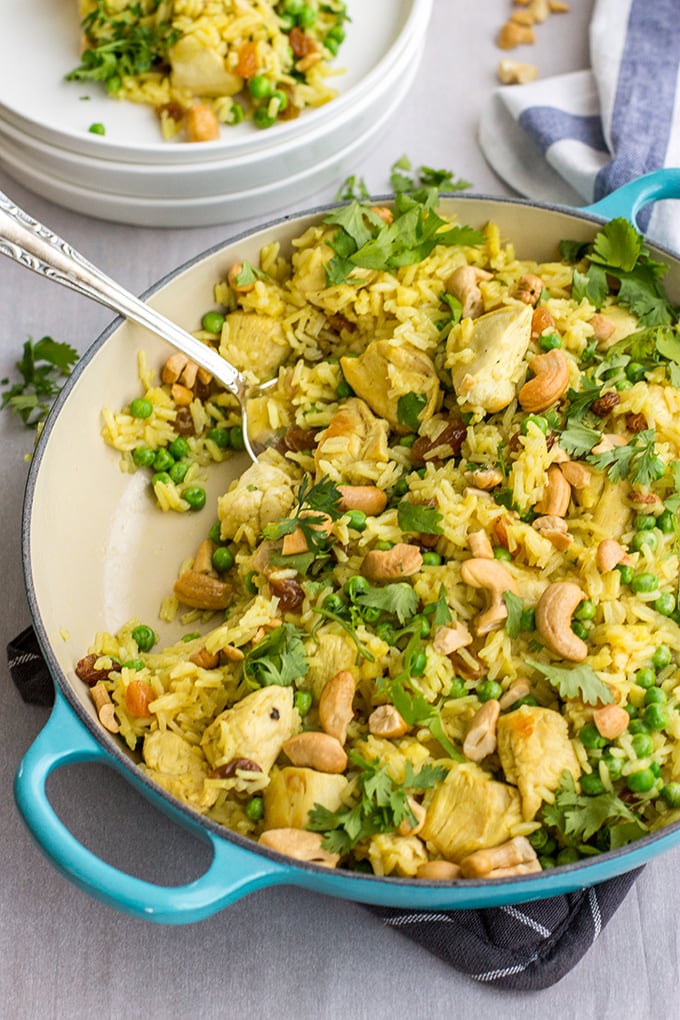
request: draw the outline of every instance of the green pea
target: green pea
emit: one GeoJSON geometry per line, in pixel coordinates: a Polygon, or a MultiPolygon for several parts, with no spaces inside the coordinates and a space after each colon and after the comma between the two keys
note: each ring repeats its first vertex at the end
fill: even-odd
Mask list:
{"type": "Polygon", "coordinates": [[[630,545],[632,550],[638,552],[648,549],[651,553],[655,552],[658,546],[658,537],[654,531],[636,531],[632,537],[630,545]]]}
{"type": "Polygon", "coordinates": [[[136,398],[129,404],[129,411],[132,416],[139,419],[145,419],[150,417],[153,412],[153,405],[150,400],[143,398],[136,398]]]}
{"type": "Polygon", "coordinates": [[[532,632],[536,630],[535,613],[535,609],[530,607],[529,607],[522,610],[520,618],[520,630],[525,631],[532,632]]]}
{"type": "Polygon", "coordinates": [[[664,690],[659,687],[655,686],[650,688],[646,691],[644,701],[645,705],[656,704],[664,704],[667,700],[667,696],[664,690]]]}
{"type": "Polygon", "coordinates": [[[202,328],[208,332],[217,335],[221,334],[222,329],[226,320],[224,315],[222,313],[215,311],[210,311],[203,315],[201,322],[202,328]]]}
{"type": "Polygon", "coordinates": [[[354,395],[354,391],[346,380],[342,379],[336,388],[336,395],[340,400],[349,398],[354,395]]]}
{"type": "Polygon", "coordinates": [[[547,420],[542,416],[530,414],[522,421],[520,432],[524,435],[527,435],[529,425],[532,424],[537,428],[545,435],[548,433],[549,427],[547,420]]]}
{"type": "Polygon", "coordinates": [[[162,484],[166,485],[168,484],[172,484],[172,480],[170,476],[167,471],[162,471],[160,472],[155,472],[152,477],[152,485],[162,484]]]}
{"type": "Polygon", "coordinates": [[[187,440],[183,437],[176,437],[168,446],[168,450],[174,459],[179,461],[189,456],[190,448],[187,440]]]}
{"type": "Polygon", "coordinates": [[[604,787],[598,773],[584,773],[581,777],[581,786],[583,793],[589,796],[599,795],[604,792],[604,787]]]}
{"type": "Polygon", "coordinates": [[[661,731],[667,728],[669,723],[669,717],[667,709],[662,704],[650,704],[645,709],[643,715],[643,720],[650,729],[655,732],[661,731]]]}
{"type": "Polygon", "coordinates": [[[235,561],[233,552],[226,546],[220,546],[213,551],[212,560],[212,564],[215,570],[221,573],[225,572],[231,569],[235,561]]]}
{"type": "Polygon", "coordinates": [[[622,776],[623,763],[623,759],[615,756],[605,751],[603,754],[603,759],[607,768],[610,777],[613,782],[617,781],[622,776]]]}
{"type": "Polygon", "coordinates": [[[102,136],[106,135],[106,130],[104,124],[98,122],[94,122],[89,126],[88,131],[91,133],[102,136]]]}
{"type": "Polygon", "coordinates": [[[216,544],[221,544],[221,522],[218,520],[213,524],[209,530],[208,535],[209,539],[216,544]]]}
{"type": "Polygon", "coordinates": [[[156,452],[153,463],[153,467],[155,471],[168,471],[176,461],[165,447],[160,447],[156,452]]]}
{"type": "Polygon", "coordinates": [[[577,635],[582,640],[587,640],[588,634],[588,629],[585,624],[578,620],[573,620],[571,627],[573,633],[577,635]]]}
{"type": "Polygon", "coordinates": [[[417,434],[412,433],[407,435],[401,436],[399,440],[399,445],[406,448],[411,448],[415,442],[418,437],[417,434]]]}
{"type": "Polygon", "coordinates": [[[357,509],[348,510],[346,514],[348,526],[350,529],[361,533],[366,529],[367,523],[367,516],[364,511],[357,509]]]}
{"type": "Polygon", "coordinates": [[[247,801],[245,808],[245,812],[247,816],[251,821],[256,822],[261,820],[264,814],[264,804],[262,796],[254,796],[247,801]]]}
{"type": "Polygon", "coordinates": [[[637,733],[632,738],[631,743],[637,757],[640,758],[645,758],[651,755],[654,746],[652,736],[648,733],[637,733]]]}
{"type": "Polygon", "coordinates": [[[449,698],[456,699],[467,695],[468,691],[464,679],[456,675],[452,680],[448,695],[449,698]]]}
{"type": "Polygon", "coordinates": [[[247,593],[251,595],[256,595],[259,589],[255,583],[254,579],[257,575],[257,571],[252,570],[247,572],[244,578],[244,586],[247,593]]]}
{"type": "Polygon", "coordinates": [[[580,853],[575,847],[565,847],[557,853],[556,862],[557,866],[562,866],[574,863],[580,859],[580,853]]]}
{"type": "Polygon", "coordinates": [[[361,595],[365,594],[369,591],[370,587],[368,580],[361,575],[354,575],[347,580],[343,586],[343,590],[349,599],[354,602],[361,595]]]}
{"type": "Polygon", "coordinates": [[[168,472],[172,481],[176,484],[181,484],[184,480],[189,469],[190,465],[187,461],[177,461],[171,465],[168,472]]]}
{"type": "Polygon", "coordinates": [[[501,684],[494,680],[485,680],[478,684],[476,689],[476,693],[480,701],[485,702],[490,700],[499,699],[502,693],[502,688],[501,684]]]}
{"type": "Polygon", "coordinates": [[[388,645],[392,646],[396,643],[397,637],[396,629],[393,624],[388,621],[383,622],[378,624],[375,630],[376,635],[388,645]]]}
{"type": "Polygon", "coordinates": [[[647,531],[651,530],[656,526],[657,520],[653,515],[647,514],[636,514],[634,520],[634,527],[636,531],[647,531]]]}
{"type": "Polygon", "coordinates": [[[418,614],[412,618],[411,625],[413,628],[415,633],[418,633],[421,638],[427,638],[431,632],[431,624],[426,615],[418,614]]]}
{"type": "Polygon", "coordinates": [[[245,111],[243,107],[239,102],[232,100],[231,106],[228,113],[228,123],[233,126],[242,123],[245,118],[245,111]]]}
{"type": "Polygon", "coordinates": [[[657,671],[667,667],[672,662],[672,654],[670,649],[667,645],[663,644],[656,648],[652,656],[652,664],[657,671]]]}
{"type": "Polygon", "coordinates": [[[652,771],[657,779],[659,779],[661,775],[661,767],[659,763],[654,760],[649,766],[652,771]]]}
{"type": "Polygon", "coordinates": [[[628,732],[632,735],[649,732],[649,728],[642,718],[631,718],[628,728],[628,732]]]}
{"type": "Polygon", "coordinates": [[[626,783],[630,792],[637,793],[646,793],[652,790],[656,784],[656,777],[650,768],[646,768],[630,773],[627,777],[626,783]]]}
{"type": "Polygon", "coordinates": [[[133,461],[137,467],[152,467],[155,456],[155,451],[148,447],[143,446],[134,449],[132,452],[132,457],[133,461]]]}
{"type": "Polygon", "coordinates": [[[298,22],[301,28],[308,28],[314,25],[317,17],[316,12],[311,6],[305,5],[298,16],[298,22]]]}
{"type": "Polygon", "coordinates": [[[306,5],[304,0],[285,0],[283,10],[284,8],[285,13],[292,15],[297,18],[301,11],[306,5]]]}
{"type": "Polygon", "coordinates": [[[340,595],[336,593],[330,593],[323,599],[322,608],[328,612],[338,615],[342,615],[346,614],[348,608],[347,605],[340,595]]]}
{"type": "Polygon", "coordinates": [[[270,97],[273,90],[271,81],[264,74],[255,74],[250,80],[248,85],[251,96],[256,99],[266,99],[270,97]]]}
{"type": "Polygon", "coordinates": [[[581,621],[587,621],[592,620],[596,617],[597,607],[591,600],[585,599],[579,603],[574,613],[573,617],[581,621]]]}
{"type": "Polygon", "coordinates": [[[336,24],[330,28],[326,35],[324,42],[330,38],[340,44],[344,41],[346,34],[341,25],[336,24]]]}
{"type": "Polygon", "coordinates": [[[234,426],[229,429],[229,440],[231,448],[237,451],[242,451],[245,449],[245,445],[243,435],[243,430],[241,426],[234,426]]]}
{"type": "Polygon", "coordinates": [[[675,514],[668,510],[664,510],[656,520],[657,526],[662,533],[667,534],[672,534],[675,530],[677,518],[675,514]]]}
{"type": "Polygon", "coordinates": [[[207,438],[216,444],[221,449],[227,449],[230,447],[229,428],[216,427],[208,431],[207,438]]]}
{"type": "Polygon", "coordinates": [[[630,583],[631,590],[635,593],[646,593],[654,591],[658,588],[658,579],[656,575],[649,572],[645,572],[634,575],[630,583]]]}
{"type": "Polygon", "coordinates": [[[539,856],[538,859],[542,870],[545,871],[549,870],[555,867],[556,865],[555,859],[553,857],[544,854],[539,856]]]}
{"type": "Polygon", "coordinates": [[[512,559],[511,553],[505,547],[501,546],[497,546],[493,548],[493,555],[495,560],[506,562],[510,562],[512,559]]]}
{"type": "Polygon", "coordinates": [[[560,348],[562,347],[562,340],[554,331],[546,334],[542,334],[538,339],[538,345],[542,350],[547,351],[560,348]]]}
{"type": "Polygon", "coordinates": [[[548,840],[543,848],[543,853],[549,855],[554,855],[557,849],[557,845],[556,841],[553,837],[549,836],[548,840]]]}
{"type": "Polygon", "coordinates": [[[654,609],[662,616],[669,617],[673,614],[676,608],[676,600],[674,595],[670,592],[662,592],[656,600],[652,604],[654,609]]]}
{"type": "Polygon", "coordinates": [[[267,106],[260,106],[255,109],[253,113],[253,122],[255,126],[261,129],[266,129],[272,126],[276,122],[276,117],[270,114],[267,106]]]}
{"type": "Polygon", "coordinates": [[[371,606],[360,606],[359,611],[362,619],[369,624],[375,624],[380,618],[382,611],[379,607],[371,606]]]}
{"type": "Polygon", "coordinates": [[[412,676],[421,676],[425,671],[427,663],[427,657],[424,650],[420,649],[412,656],[409,665],[409,671],[412,676]]]}
{"type": "Polygon", "coordinates": [[[409,484],[406,475],[402,475],[397,481],[392,491],[395,496],[400,497],[406,494],[409,490],[409,484]]]}
{"type": "Polygon", "coordinates": [[[538,704],[537,699],[532,695],[527,695],[517,700],[513,705],[513,708],[519,708],[525,705],[529,706],[534,707],[538,704]]]}
{"type": "Polygon", "coordinates": [[[137,671],[139,671],[145,668],[145,663],[139,658],[127,660],[121,663],[121,667],[137,671]]]}
{"type": "Polygon", "coordinates": [[[332,56],[336,56],[339,50],[340,44],[336,39],[329,37],[329,34],[327,34],[324,40],[324,46],[332,56]]]}
{"type": "Polygon", "coordinates": [[[386,540],[379,540],[374,543],[374,549],[381,551],[388,551],[393,547],[393,543],[386,540]]]}
{"type": "Polygon", "coordinates": [[[636,672],[635,679],[636,684],[644,689],[648,689],[656,684],[656,672],[650,667],[643,667],[636,672]]]}
{"type": "Polygon", "coordinates": [[[206,490],[200,486],[189,486],[182,494],[183,498],[188,504],[191,511],[199,511],[205,506],[206,500],[206,490]]]}
{"type": "Polygon", "coordinates": [[[623,707],[626,712],[631,720],[635,719],[638,715],[638,708],[634,705],[630,703],[623,706],[623,707]]]}
{"type": "Polygon", "coordinates": [[[551,837],[545,828],[541,828],[528,835],[527,838],[531,846],[537,851],[542,851],[545,847],[551,837]]]}
{"type": "Polygon", "coordinates": [[[306,690],[297,690],[294,695],[294,706],[302,717],[308,714],[312,706],[312,693],[306,690]]]}
{"type": "Polygon", "coordinates": [[[579,733],[579,738],[584,746],[590,750],[602,748],[607,744],[607,740],[601,735],[593,723],[586,723],[581,729],[579,733]]]}
{"type": "Polygon", "coordinates": [[[669,808],[676,808],[680,807],[680,782],[672,782],[667,784],[666,784],[661,788],[660,795],[669,808]]]}
{"type": "Polygon", "coordinates": [[[617,564],[615,568],[620,574],[622,584],[626,584],[630,585],[634,577],[634,570],[632,566],[624,564],[617,564]]]}
{"type": "Polygon", "coordinates": [[[631,361],[625,368],[625,374],[628,380],[634,383],[642,380],[645,376],[647,370],[645,365],[635,361],[631,361]]]}
{"type": "Polygon", "coordinates": [[[632,381],[625,379],[620,379],[615,384],[615,388],[617,392],[623,392],[632,389],[633,385],[632,381]]]}
{"type": "Polygon", "coordinates": [[[137,625],[132,631],[132,636],[141,652],[148,652],[156,642],[157,637],[153,629],[146,625],[137,625]]]}
{"type": "Polygon", "coordinates": [[[442,559],[441,555],[433,551],[428,551],[422,554],[422,562],[424,566],[440,566],[442,563],[442,559]]]}

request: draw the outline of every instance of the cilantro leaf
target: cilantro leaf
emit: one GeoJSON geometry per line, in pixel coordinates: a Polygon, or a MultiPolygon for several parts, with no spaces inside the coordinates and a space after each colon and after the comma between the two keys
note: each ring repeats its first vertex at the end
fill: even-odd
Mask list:
{"type": "Polygon", "coordinates": [[[658,481],[665,473],[667,467],[655,451],[655,429],[646,429],[636,434],[628,444],[594,455],[588,455],[587,460],[599,470],[605,470],[609,479],[615,482],[628,477],[632,483],[648,488],[654,481],[658,481]]]}
{"type": "Polygon", "coordinates": [[[445,732],[441,718],[439,705],[430,704],[419,692],[407,689],[406,681],[397,676],[388,683],[388,691],[393,704],[406,723],[410,726],[424,727],[429,730],[451,759],[461,762],[465,760],[464,756],[456,749],[445,732]]]}
{"type": "Polygon", "coordinates": [[[601,307],[609,292],[606,274],[600,267],[591,265],[585,274],[574,269],[572,284],[572,296],[575,301],[580,303],[584,298],[597,309],[601,307]]]}
{"type": "MultiPolygon", "coordinates": [[[[337,520],[342,514],[340,507],[342,496],[336,485],[326,476],[313,485],[309,475],[304,475],[297,492],[297,506],[293,515],[267,524],[262,530],[263,537],[275,542],[300,529],[305,539],[308,550],[315,550],[324,555],[334,540],[326,534],[323,526],[328,520],[337,520]]],[[[284,557],[285,562],[289,563],[288,558],[284,557]]]]}
{"type": "Polygon", "coordinates": [[[372,587],[357,597],[356,601],[360,605],[379,609],[387,614],[396,616],[401,626],[416,613],[420,598],[408,582],[393,582],[380,588],[372,587]]]}
{"type": "Polygon", "coordinates": [[[557,690],[562,699],[579,698],[585,703],[594,705],[598,703],[607,704],[612,703],[613,696],[609,688],[589,665],[583,665],[571,667],[562,667],[544,664],[531,660],[527,660],[527,664],[546,677],[557,690]]]}
{"type": "Polygon", "coordinates": [[[567,392],[567,398],[569,402],[567,417],[570,421],[577,419],[581,419],[590,408],[593,402],[600,397],[603,388],[603,384],[594,381],[582,375],[580,381],[580,389],[576,390],[569,388],[567,392]]]}
{"type": "Polygon", "coordinates": [[[271,685],[290,686],[293,682],[306,674],[308,669],[304,646],[300,633],[293,624],[284,623],[273,630],[247,653],[243,662],[244,675],[249,685],[254,689],[271,685]]]}
{"type": "Polygon", "coordinates": [[[435,627],[444,626],[452,622],[453,617],[447,601],[447,594],[445,586],[442,583],[440,586],[433,616],[433,623],[435,627]]]}
{"type": "Polygon", "coordinates": [[[397,404],[397,416],[399,423],[409,428],[411,432],[417,432],[420,425],[420,414],[427,403],[427,395],[420,393],[410,392],[399,397],[397,404]]]}
{"type": "Polygon", "coordinates": [[[601,432],[576,421],[560,433],[559,446],[573,457],[578,457],[590,452],[602,438],[601,432]]]}
{"type": "Polygon", "coordinates": [[[616,794],[607,792],[597,795],[585,796],[577,792],[574,779],[571,773],[566,770],[562,774],[560,786],[556,792],[553,804],[547,804],[543,807],[542,814],[544,824],[557,828],[562,834],[567,845],[588,840],[608,822],[622,820],[639,824],[635,814],[616,794]]]}
{"type": "Polygon", "coordinates": [[[435,535],[443,533],[439,522],[443,520],[442,515],[437,508],[414,503],[404,499],[398,505],[397,510],[398,524],[403,532],[420,533],[435,535]]]}
{"type": "Polygon", "coordinates": [[[619,268],[629,273],[638,262],[643,249],[641,236],[627,219],[619,217],[606,224],[596,236],[589,257],[593,261],[609,267],[619,268]]]}
{"type": "Polygon", "coordinates": [[[3,379],[1,384],[6,387],[3,392],[0,408],[7,407],[17,413],[27,427],[34,428],[45,418],[54,399],[60,391],[64,382],[78,358],[77,350],[65,343],[56,341],[46,336],[35,343],[30,337],[23,345],[22,356],[16,363],[16,367],[22,377],[21,381],[10,383],[10,379],[3,379]]]}
{"type": "Polygon", "coordinates": [[[507,616],[505,624],[506,633],[512,638],[518,637],[521,630],[522,615],[524,607],[522,598],[514,594],[511,590],[503,592],[503,598],[507,611],[507,616]]]}

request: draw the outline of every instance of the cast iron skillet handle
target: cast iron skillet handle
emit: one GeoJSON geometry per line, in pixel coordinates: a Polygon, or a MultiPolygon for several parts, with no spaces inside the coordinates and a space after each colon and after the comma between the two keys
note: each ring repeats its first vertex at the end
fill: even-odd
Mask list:
{"type": "Polygon", "coordinates": [[[45,782],[53,771],[68,764],[96,760],[111,767],[112,756],[97,742],[57,690],[54,709],[48,721],[24,757],[15,778],[15,798],[21,814],[38,845],[62,874],[79,887],[102,902],[139,918],[166,924],[183,924],[202,920],[256,889],[290,882],[290,870],[273,860],[215,836],[182,813],[164,805],[169,815],[204,841],[212,844],[213,858],[209,867],[199,878],[185,885],[165,887],[128,875],[102,860],[78,842],[55,813],[46,795],[45,782]]]}
{"type": "Polygon", "coordinates": [[[608,219],[624,217],[635,224],[637,215],[642,207],[648,203],[666,199],[680,199],[680,169],[669,168],[655,171],[640,177],[622,186],[600,201],[582,209],[581,211],[608,219]]]}

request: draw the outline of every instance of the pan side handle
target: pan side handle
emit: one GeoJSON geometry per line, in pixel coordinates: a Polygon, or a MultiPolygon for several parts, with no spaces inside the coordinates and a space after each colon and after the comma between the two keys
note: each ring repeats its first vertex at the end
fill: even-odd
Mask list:
{"type": "Polygon", "coordinates": [[[669,168],[654,171],[629,182],[596,203],[582,209],[582,211],[607,219],[623,217],[635,224],[640,209],[648,203],[668,199],[680,199],[680,168],[669,168]]]}
{"type": "MultiPolygon", "coordinates": [[[[142,919],[175,925],[203,920],[256,889],[290,882],[290,869],[258,853],[250,851],[217,836],[182,812],[163,802],[161,806],[172,819],[212,846],[213,856],[208,869],[194,881],[184,885],[167,887],[142,880],[108,864],[81,844],[64,825],[50,804],[45,787],[49,775],[60,767],[81,762],[97,762],[110,766],[118,763],[95,739],[57,691],[54,709],[47,723],[25,755],[15,777],[14,791],[17,805],[30,832],[42,851],[63,875],[87,893],[117,909],[142,919]]],[[[127,770],[123,774],[129,781],[132,775],[127,770]]]]}

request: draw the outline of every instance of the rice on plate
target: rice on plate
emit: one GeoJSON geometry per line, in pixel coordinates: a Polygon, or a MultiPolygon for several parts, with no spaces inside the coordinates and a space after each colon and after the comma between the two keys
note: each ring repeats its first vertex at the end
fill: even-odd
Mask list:
{"type": "MultiPolygon", "coordinates": [[[[276,243],[262,249],[258,266],[239,262],[214,289],[219,310],[206,310],[199,337],[257,380],[277,377],[276,386],[249,409],[265,451],[218,500],[217,515],[198,550],[190,550],[159,613],[187,629],[178,643],[158,651],[153,621],[132,620],[116,634],[98,633],[75,671],[89,685],[102,723],[139,755],[139,767],[161,787],[217,823],[295,858],[381,875],[449,880],[534,873],[619,847],[678,818],[680,805],[678,560],[680,356],[676,316],[662,289],[663,271],[627,220],[613,220],[589,244],[563,242],[552,263],[522,262],[492,222],[480,232],[439,216],[437,188],[405,187],[388,206],[352,201],[322,216],[284,253],[276,243]]],[[[124,471],[148,471],[154,497],[164,513],[201,511],[205,470],[243,447],[236,401],[180,354],[158,367],[139,363],[142,390],[122,409],[104,411],[103,439],[120,451],[124,471]]]]}
{"type": "Polygon", "coordinates": [[[112,98],[150,105],[156,111],[164,139],[183,137],[194,142],[217,140],[222,126],[236,125],[248,118],[260,129],[297,117],[304,108],[320,106],[337,96],[328,79],[335,73],[330,66],[344,39],[347,16],[344,0],[162,0],[79,0],[83,42],[81,64],[66,75],[67,80],[102,82],[112,98]]]}

